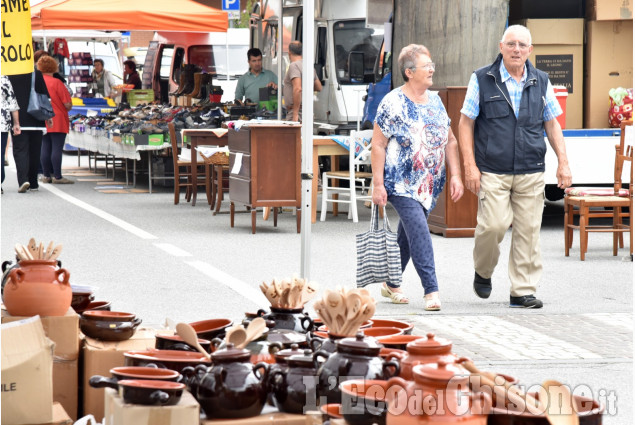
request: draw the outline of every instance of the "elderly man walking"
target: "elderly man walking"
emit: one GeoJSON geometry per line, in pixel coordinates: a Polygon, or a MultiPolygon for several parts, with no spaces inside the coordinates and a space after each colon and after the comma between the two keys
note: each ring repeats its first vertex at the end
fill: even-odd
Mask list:
{"type": "Polygon", "coordinates": [[[508,274],[511,282],[510,307],[540,308],[544,305],[535,295],[542,273],[542,264],[539,241],[544,199],[544,178],[546,145],[543,134],[544,130],[558,160],[557,175],[558,187],[565,188],[572,184],[562,131],[556,119],[562,113],[547,74],[535,68],[528,59],[532,48],[530,31],[520,24],[507,27],[499,44],[500,53],[494,62],[475,71],[469,82],[459,124],[459,143],[464,163],[466,187],[478,196],[478,208],[473,255],[475,272],[473,286],[476,295],[481,298],[489,298],[492,288],[491,277],[497,264],[500,252],[499,246],[508,228],[512,224],[512,238],[508,274]]]}

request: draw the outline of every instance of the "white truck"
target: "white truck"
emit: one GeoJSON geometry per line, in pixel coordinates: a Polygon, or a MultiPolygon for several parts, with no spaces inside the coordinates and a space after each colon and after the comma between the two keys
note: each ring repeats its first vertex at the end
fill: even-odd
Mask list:
{"type": "MultiPolygon", "coordinates": [[[[384,15],[377,25],[369,25],[367,19],[369,2],[373,4],[373,0],[315,0],[315,70],[323,86],[322,91],[316,94],[314,105],[314,125],[317,133],[346,133],[355,128],[361,118],[367,84],[373,80],[373,69],[384,36],[383,23],[388,20],[392,7],[391,1],[379,1],[380,7],[374,7],[373,14],[384,15]],[[356,56],[358,62],[364,66],[356,70],[349,69],[349,59],[356,56]]],[[[281,83],[288,66],[288,45],[291,40],[302,40],[302,0],[269,0],[255,4],[250,25],[251,33],[251,46],[260,48],[263,52],[263,67],[276,73],[281,83]],[[282,48],[279,47],[279,35],[278,31],[280,18],[282,15],[282,48]]]]}

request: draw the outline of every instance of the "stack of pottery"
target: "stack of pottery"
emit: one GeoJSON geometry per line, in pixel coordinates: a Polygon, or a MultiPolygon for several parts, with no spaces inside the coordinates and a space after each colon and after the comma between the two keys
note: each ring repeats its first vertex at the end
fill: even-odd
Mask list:
{"type": "Polygon", "coordinates": [[[11,268],[5,285],[3,289],[3,302],[9,314],[13,316],[32,316],[36,315],[47,316],[64,316],[71,305],[72,291],[69,282],[70,274],[66,269],[59,267],[56,260],[20,260],[17,267],[11,268]]]}
{"type": "Polygon", "coordinates": [[[271,284],[262,283],[260,287],[264,295],[269,301],[271,305],[271,313],[262,316],[265,320],[274,322],[272,329],[284,329],[302,333],[307,333],[313,329],[313,322],[307,313],[303,311],[303,306],[316,295],[317,289],[317,284],[294,277],[289,279],[284,279],[281,281],[274,279],[271,284]]]}
{"type": "Polygon", "coordinates": [[[303,409],[316,406],[308,406],[307,403],[310,399],[307,395],[316,393],[315,379],[310,379],[317,374],[318,368],[317,361],[313,358],[313,354],[310,350],[306,350],[300,354],[295,354],[286,358],[286,366],[279,369],[274,369],[274,364],[270,368],[268,381],[269,383],[268,388],[273,396],[274,405],[282,412],[297,414],[305,413],[303,409]]]}
{"type": "Polygon", "coordinates": [[[84,311],[81,315],[79,323],[82,333],[89,337],[105,341],[121,341],[126,340],[133,336],[142,320],[133,313],[105,311],[97,310],[84,311]]]}
{"type": "Polygon", "coordinates": [[[438,338],[432,333],[428,333],[425,338],[413,340],[406,345],[407,354],[400,358],[401,371],[399,376],[407,380],[413,380],[413,367],[420,364],[435,363],[442,361],[446,363],[453,363],[457,361],[459,357],[451,352],[452,346],[452,342],[446,339],[438,338]]]}

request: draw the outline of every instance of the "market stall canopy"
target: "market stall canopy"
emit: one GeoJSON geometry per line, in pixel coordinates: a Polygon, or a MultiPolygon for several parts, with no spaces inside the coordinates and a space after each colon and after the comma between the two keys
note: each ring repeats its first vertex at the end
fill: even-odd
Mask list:
{"type": "Polygon", "coordinates": [[[45,37],[52,40],[58,38],[63,38],[69,41],[73,41],[77,40],[82,41],[86,41],[107,42],[111,40],[120,40],[122,36],[121,32],[115,31],[108,32],[104,31],[86,30],[34,30],[32,33],[32,39],[42,39],[45,37]]]}
{"type": "Polygon", "coordinates": [[[31,7],[31,24],[33,30],[52,30],[56,29],[67,30],[75,29],[88,30],[115,30],[181,31],[198,32],[226,32],[228,24],[227,13],[198,3],[192,0],[93,0],[89,1],[81,0],[48,0],[31,7]]]}

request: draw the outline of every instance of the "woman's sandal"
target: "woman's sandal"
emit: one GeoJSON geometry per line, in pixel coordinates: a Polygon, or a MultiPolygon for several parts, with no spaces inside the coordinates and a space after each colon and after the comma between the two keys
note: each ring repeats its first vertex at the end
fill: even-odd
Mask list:
{"type": "Polygon", "coordinates": [[[382,284],[381,289],[381,294],[383,297],[390,298],[392,303],[397,304],[408,304],[409,302],[408,298],[403,293],[399,292],[395,292],[391,291],[388,285],[382,284]]]}
{"type": "Polygon", "coordinates": [[[430,298],[424,298],[425,304],[424,310],[427,311],[439,311],[441,308],[441,303],[439,298],[438,295],[437,295],[430,298]]]}

